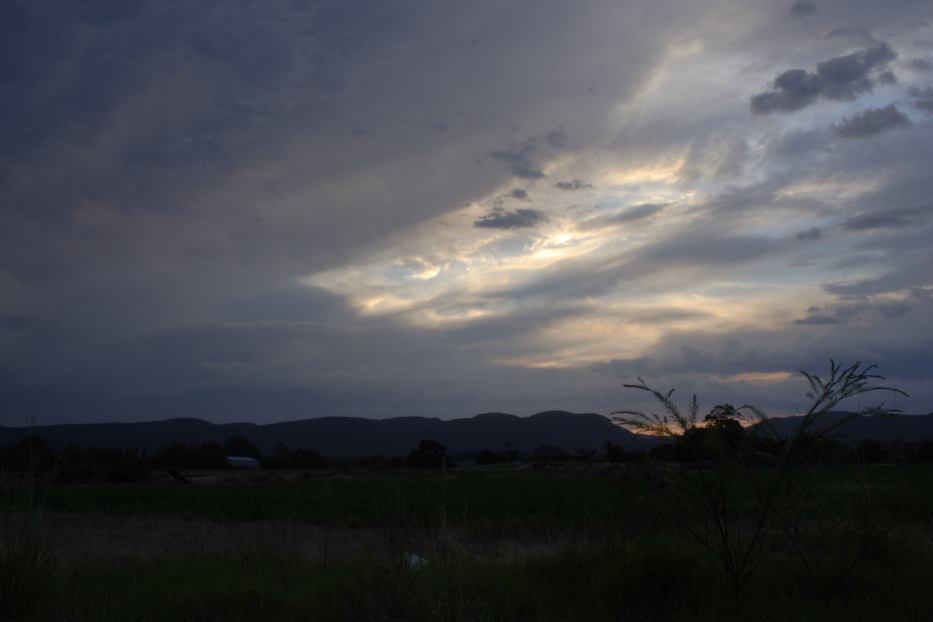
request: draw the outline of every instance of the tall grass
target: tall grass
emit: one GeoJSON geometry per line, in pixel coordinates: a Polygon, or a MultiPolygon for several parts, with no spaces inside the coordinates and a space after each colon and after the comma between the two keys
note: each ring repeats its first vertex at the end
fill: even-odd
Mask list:
{"type": "Polygon", "coordinates": [[[11,474],[0,473],[1,491],[7,511],[3,513],[2,531],[0,535],[0,614],[10,616],[30,610],[46,596],[60,560],[54,548],[46,539],[42,524],[41,495],[44,489],[40,486],[38,457],[34,449],[34,440],[31,436],[27,441],[26,463],[22,471],[11,474]]]}
{"type": "MultiPolygon", "coordinates": [[[[861,362],[845,367],[832,360],[826,377],[802,371],[809,385],[809,407],[802,415],[799,426],[786,440],[779,437],[766,413],[751,404],[735,409],[728,405],[717,406],[706,419],[727,412],[734,417],[750,411],[757,420],[757,425],[735,452],[725,452],[725,430],[714,428],[706,439],[717,445],[704,463],[677,473],[676,487],[691,512],[683,521],[683,528],[703,547],[720,578],[722,588],[737,599],[743,595],[760,567],[781,547],[791,550],[799,562],[806,584],[823,596],[842,588],[842,579],[853,571],[861,556],[853,555],[841,564],[834,548],[849,549],[853,538],[859,543],[858,551],[882,536],[863,488],[850,511],[839,513],[834,506],[820,504],[821,497],[800,476],[799,464],[806,463],[810,450],[851,419],[865,414],[860,412],[845,418],[828,418],[829,414],[848,398],[883,390],[907,395],[894,388],[873,384],[884,378],[872,372],[875,366],[864,366],[861,362]],[[783,447],[771,469],[760,469],[761,457],[755,455],[758,436],[768,434],[773,445],[783,447]]],[[[672,399],[674,389],[664,392],[654,389],[639,377],[638,383],[623,386],[650,393],[661,406],[661,412],[629,410],[616,411],[616,421],[636,430],[681,441],[697,436],[699,407],[695,394],[684,413],[672,399]]],[[[875,414],[885,413],[879,405],[870,410],[875,414]]]]}
{"type": "MultiPolygon", "coordinates": [[[[429,506],[424,497],[441,504],[444,496],[420,477],[392,490],[394,505],[383,506],[363,532],[375,546],[348,556],[345,539],[356,530],[345,526],[332,533],[329,551],[315,551],[314,541],[302,553],[289,548],[301,532],[285,522],[270,522],[268,534],[242,538],[256,523],[239,518],[192,523],[192,527],[218,526],[241,546],[201,547],[158,556],[104,553],[82,550],[79,556],[63,557],[61,565],[39,572],[40,586],[30,599],[0,617],[27,622],[70,620],[276,620],[597,620],[924,620],[920,613],[933,602],[923,584],[933,572],[933,555],[927,514],[912,515],[910,528],[876,542],[863,553],[856,538],[842,538],[817,550],[824,570],[810,572],[775,523],[769,529],[770,550],[737,600],[722,597],[721,579],[709,571],[711,555],[682,525],[686,517],[696,517],[677,487],[684,474],[674,468],[634,465],[607,480],[592,474],[507,474],[492,482],[497,493],[474,511],[460,511],[456,524],[447,524],[438,510],[431,519],[417,516],[429,506]],[[591,513],[582,521],[567,512],[537,517],[530,508],[547,508],[550,498],[567,490],[566,483],[589,487],[588,494],[623,488],[621,516],[591,513]],[[402,562],[406,549],[428,557],[428,566],[414,570],[402,562]],[[821,571],[837,589],[823,591],[812,579],[821,571]],[[500,515],[516,513],[516,521],[506,529],[498,524],[500,515]],[[861,561],[843,573],[833,574],[848,565],[855,554],[861,561]],[[605,525],[605,532],[594,533],[593,524],[605,525]],[[492,514],[495,503],[505,506],[492,514]]],[[[911,466],[880,478],[866,468],[864,485],[838,469],[813,469],[797,466],[793,478],[824,497],[806,508],[808,521],[829,505],[849,527],[862,520],[883,528],[900,481],[930,483],[930,470],[911,466]],[[865,488],[872,493],[866,504],[877,512],[878,522],[849,502],[865,488]]],[[[357,510],[348,501],[362,491],[350,481],[334,480],[322,492],[330,526],[357,510]]],[[[159,538],[158,521],[145,512],[132,519],[147,527],[137,536],[148,541],[159,538]]],[[[744,493],[730,498],[730,507],[739,514],[752,510],[756,499],[744,493]]],[[[217,486],[219,492],[236,497],[237,487],[217,486]]]]}
{"type": "Polygon", "coordinates": [[[823,599],[794,580],[801,568],[793,558],[768,558],[739,602],[722,598],[706,568],[704,551],[684,535],[660,534],[644,535],[608,547],[568,540],[554,550],[509,560],[453,554],[430,559],[428,567],[412,570],[383,555],[327,562],[287,559],[271,554],[248,556],[196,555],[149,560],[117,559],[88,559],[68,572],[57,573],[47,601],[22,618],[23,622],[71,620],[161,620],[274,621],[309,620],[338,621],[442,621],[515,620],[546,621],[785,620],[923,620],[933,601],[924,586],[933,569],[932,557],[914,542],[898,543],[887,559],[858,567],[845,577],[845,589],[823,599]]]}

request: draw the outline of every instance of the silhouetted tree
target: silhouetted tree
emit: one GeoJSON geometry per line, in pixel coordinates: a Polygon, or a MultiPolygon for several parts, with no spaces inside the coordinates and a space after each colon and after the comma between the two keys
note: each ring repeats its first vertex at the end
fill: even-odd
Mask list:
{"type": "Polygon", "coordinates": [[[36,434],[28,434],[13,445],[6,448],[2,451],[1,467],[16,470],[30,470],[37,471],[49,468],[55,463],[55,454],[43,438],[36,434]]]}
{"type": "Polygon", "coordinates": [[[148,480],[149,462],[146,451],[134,446],[133,448],[114,449],[109,452],[108,459],[103,468],[104,474],[112,483],[122,484],[144,482],[148,480]]]}
{"type": "Polygon", "coordinates": [[[293,451],[289,458],[289,467],[299,469],[315,469],[324,467],[324,461],[320,454],[312,449],[304,448],[300,448],[293,451]]]}
{"type": "Polygon", "coordinates": [[[262,458],[262,451],[248,439],[245,436],[237,435],[230,438],[224,446],[224,450],[227,456],[240,456],[256,458],[262,458]]]}
{"type": "Polygon", "coordinates": [[[704,418],[706,425],[704,429],[705,435],[705,444],[707,451],[717,458],[737,458],[746,438],[746,433],[740,421],[745,418],[739,411],[730,404],[722,404],[714,407],[704,418]]]}
{"type": "Polygon", "coordinates": [[[162,446],[153,458],[153,466],[158,468],[175,469],[218,469],[227,467],[226,454],[223,448],[216,444],[212,443],[203,444],[199,447],[189,446],[182,443],[174,442],[162,446]]]}
{"type": "Polygon", "coordinates": [[[205,443],[198,447],[196,457],[197,463],[195,468],[207,468],[211,469],[220,468],[224,468],[227,466],[226,455],[223,449],[219,444],[213,443],[205,443]]]}
{"type": "Polygon", "coordinates": [[[868,439],[863,439],[858,445],[859,459],[866,464],[876,464],[882,462],[885,457],[885,451],[883,445],[879,441],[868,439]]]}
{"type": "Polygon", "coordinates": [[[479,451],[476,455],[476,463],[480,465],[498,464],[503,462],[506,460],[505,456],[497,452],[487,449],[479,451]]]}
{"type": "Polygon", "coordinates": [[[933,441],[926,439],[919,443],[916,455],[916,462],[921,463],[933,463],[933,441]]]}
{"type": "Polygon", "coordinates": [[[628,455],[624,448],[620,445],[616,445],[608,441],[604,445],[606,460],[611,463],[624,463],[628,461],[628,455]]]}
{"type": "Polygon", "coordinates": [[[274,449],[271,455],[263,460],[262,463],[265,468],[274,469],[284,469],[290,466],[291,451],[285,443],[279,442],[274,449]]]}
{"type": "Polygon", "coordinates": [[[422,439],[419,443],[418,447],[410,452],[408,458],[408,464],[418,468],[440,468],[444,465],[446,454],[446,447],[438,442],[430,439],[422,439]]]}

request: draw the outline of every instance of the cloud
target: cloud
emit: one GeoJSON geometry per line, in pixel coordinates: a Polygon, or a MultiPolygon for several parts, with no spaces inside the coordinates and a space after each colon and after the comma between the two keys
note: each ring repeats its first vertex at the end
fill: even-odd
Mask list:
{"type": "Polygon", "coordinates": [[[488,152],[490,157],[508,164],[510,172],[516,177],[533,180],[546,177],[541,164],[543,158],[542,147],[546,153],[548,149],[561,150],[567,147],[567,140],[565,131],[562,127],[550,131],[542,135],[535,135],[501,149],[488,152]]]}
{"type": "Polygon", "coordinates": [[[900,318],[909,312],[912,306],[916,306],[922,301],[913,295],[906,298],[895,300],[867,297],[856,303],[847,302],[827,304],[822,307],[811,306],[807,310],[807,315],[792,322],[797,325],[812,326],[824,326],[849,323],[864,324],[868,322],[875,325],[877,321],[894,320],[900,318]]]}
{"type": "Polygon", "coordinates": [[[824,291],[835,296],[840,300],[864,300],[869,297],[888,296],[898,297],[908,290],[916,300],[923,299],[930,303],[929,293],[933,287],[933,277],[930,270],[930,259],[928,253],[922,253],[917,256],[910,254],[894,263],[894,268],[882,273],[878,276],[855,279],[849,281],[828,283],[823,286],[824,291]]]}
{"type": "Polygon", "coordinates": [[[561,181],[556,183],[555,187],[563,191],[575,191],[594,188],[591,184],[578,179],[573,179],[569,181],[561,181]]]}
{"type": "MultiPolygon", "coordinates": [[[[585,10],[556,4],[536,12],[527,29],[513,28],[529,14],[522,4],[427,5],[406,0],[389,6],[367,1],[361,6],[276,0],[261,3],[63,2],[56,0],[0,2],[0,248],[0,318],[14,318],[0,325],[0,410],[8,418],[25,411],[60,420],[165,416],[173,411],[157,394],[188,386],[185,412],[218,419],[322,413],[338,399],[319,398],[327,389],[281,394],[275,376],[301,376],[301,369],[326,370],[332,354],[313,348],[316,339],[348,353],[344,368],[331,373],[351,377],[370,356],[350,345],[357,330],[375,340],[392,326],[371,326],[344,297],[283,295],[308,275],[358,263],[373,246],[403,239],[413,229],[509,188],[510,169],[537,178],[558,154],[569,158],[606,134],[608,111],[635,91],[663,54],[672,25],[666,10],[646,6],[637,26],[599,18],[600,0],[585,10]],[[306,356],[291,352],[282,322],[316,322],[333,328],[307,332],[306,356]],[[224,340],[245,341],[247,333],[258,335],[251,356],[223,358],[224,340]],[[146,386],[152,403],[101,404],[121,390],[141,393],[146,386]],[[182,335],[151,358],[152,334],[182,335]],[[505,153],[508,166],[475,162],[496,147],[505,153]],[[218,382],[219,365],[241,369],[239,382],[218,382]],[[607,75],[606,62],[627,58],[607,75]],[[203,327],[238,324],[226,332],[203,327]],[[357,138],[350,127],[370,132],[357,138]],[[54,323],[40,330],[39,318],[54,323]]],[[[490,369],[483,356],[448,351],[447,372],[490,369]]],[[[422,401],[416,384],[390,394],[401,411],[422,401]]],[[[355,414],[376,415],[381,401],[359,392],[355,414]]],[[[441,414],[471,414],[470,407],[452,406],[441,414]]],[[[489,234],[460,226],[466,237],[489,234]]]]}
{"type": "Polygon", "coordinates": [[[474,221],[473,226],[478,228],[499,229],[510,229],[531,228],[546,220],[544,213],[538,210],[529,208],[521,208],[511,211],[494,211],[474,221]]]}
{"type": "Polygon", "coordinates": [[[529,197],[529,193],[525,190],[521,188],[515,188],[508,194],[513,198],[519,200],[527,200],[529,197]]]}
{"type": "Polygon", "coordinates": [[[794,320],[793,323],[799,325],[830,325],[838,323],[838,319],[832,316],[814,313],[812,313],[804,318],[794,320]]]}
{"type": "Polygon", "coordinates": [[[790,14],[796,17],[802,17],[816,14],[818,11],[816,3],[811,0],[797,0],[790,6],[790,14]]]}
{"type": "Polygon", "coordinates": [[[735,177],[741,175],[749,159],[749,146],[744,138],[728,135],[715,135],[705,134],[693,141],[685,159],[678,172],[679,177],[684,180],[693,181],[705,178],[718,177],[735,177]]]}
{"type": "Polygon", "coordinates": [[[545,141],[550,147],[561,149],[567,147],[567,139],[563,127],[549,132],[545,135],[545,141]]]}
{"type": "Polygon", "coordinates": [[[489,153],[492,158],[508,163],[510,171],[514,176],[525,179],[539,179],[545,177],[545,175],[538,164],[534,163],[534,157],[536,149],[535,143],[526,141],[520,145],[503,150],[497,150],[489,153]]]}
{"type": "MultiPolygon", "coordinates": [[[[930,217],[924,212],[883,214],[933,197],[933,143],[922,116],[928,74],[867,56],[879,44],[866,29],[818,37],[842,14],[826,0],[815,17],[782,20],[792,2],[698,3],[638,0],[627,11],[611,0],[529,3],[324,2],[62,2],[58,0],[13,0],[0,9],[0,353],[0,410],[9,422],[34,411],[43,421],[128,420],[184,413],[218,420],[295,418],[322,414],[459,416],[504,409],[524,415],[550,407],[607,411],[621,399],[617,382],[584,369],[592,361],[652,359],[652,372],[705,393],[716,378],[688,366],[710,362],[716,376],[815,368],[830,354],[880,357],[905,377],[929,371],[929,305],[918,300],[929,285],[930,217]],[[892,140],[832,140],[830,124],[848,114],[814,107],[804,114],[761,119],[747,113],[749,86],[792,67],[807,68],[803,100],[828,101],[898,76],[915,129],[892,140]],[[838,322],[824,327],[793,323],[810,304],[838,322]],[[890,299],[892,308],[846,316],[840,308],[864,303],[890,299]],[[861,50],[840,69],[814,62],[861,50]],[[816,225],[823,235],[816,244],[796,242],[816,225]]],[[[928,2],[852,0],[845,3],[845,22],[869,26],[907,58],[926,56],[928,2]]]]}
{"type": "MultiPolygon", "coordinates": [[[[563,302],[610,295],[624,285],[628,287],[650,287],[653,282],[671,288],[688,287],[698,279],[721,278],[732,272],[740,273],[759,261],[786,251],[788,246],[780,240],[759,236],[738,234],[725,228],[699,227],[695,229],[678,230],[632,249],[622,248],[615,252],[596,253],[567,259],[540,269],[521,282],[493,289],[485,294],[491,299],[526,302],[535,301],[563,302]]],[[[610,250],[615,246],[610,236],[607,241],[610,250]]]]}
{"type": "Polygon", "coordinates": [[[909,127],[911,123],[908,117],[898,110],[895,105],[892,103],[882,108],[870,108],[844,119],[838,124],[833,126],[833,132],[839,136],[849,138],[866,138],[895,129],[909,127]]]}
{"type": "Polygon", "coordinates": [[[925,223],[933,213],[933,200],[913,206],[870,211],[858,214],[847,219],[843,225],[846,230],[853,231],[863,231],[877,229],[900,228],[915,226],[925,223]]]}
{"type": "Polygon", "coordinates": [[[757,94],[750,99],[751,111],[757,114],[796,111],[812,104],[821,98],[842,101],[852,101],[859,95],[872,91],[879,79],[889,81],[894,74],[887,75],[884,70],[889,62],[898,56],[887,43],[878,42],[860,51],[818,63],[815,73],[799,68],[783,72],[774,79],[772,91],[757,94]]]}
{"type": "Polygon", "coordinates": [[[599,229],[638,221],[650,218],[661,212],[669,204],[658,204],[648,203],[628,207],[621,211],[610,214],[590,218],[584,221],[581,225],[583,229],[599,229]]]}
{"type": "Polygon", "coordinates": [[[908,92],[913,99],[912,103],[914,106],[927,113],[933,114],[933,87],[927,87],[923,88],[915,87],[911,87],[908,92]]]}
{"type": "Polygon", "coordinates": [[[818,240],[822,237],[821,230],[817,227],[812,227],[812,228],[798,232],[797,235],[797,239],[801,241],[809,241],[818,240]]]}
{"type": "Polygon", "coordinates": [[[835,309],[822,314],[816,306],[808,310],[808,316],[779,329],[734,330],[724,333],[699,330],[671,332],[654,344],[649,355],[608,360],[592,365],[593,371],[629,382],[639,375],[658,388],[676,386],[683,399],[695,390],[704,404],[713,404],[725,396],[735,402],[746,400],[770,411],[789,413],[801,407],[796,395],[787,393],[787,387],[744,394],[740,385],[718,386],[713,379],[751,373],[766,374],[790,372],[802,398],[807,385],[796,371],[802,369],[817,373],[827,369],[829,357],[846,364],[862,361],[878,365],[878,372],[890,378],[898,378],[898,387],[906,388],[913,397],[907,412],[923,412],[931,391],[923,385],[933,376],[933,371],[923,362],[924,350],[933,345],[929,332],[922,327],[926,320],[923,314],[931,310],[929,301],[914,297],[902,305],[897,302],[884,312],[870,303],[854,311],[847,321],[840,320],[835,309]],[[916,342],[904,330],[919,330],[916,342]]]}
{"type": "Polygon", "coordinates": [[[922,58],[914,58],[909,60],[907,64],[909,68],[915,71],[922,72],[928,72],[933,70],[933,64],[927,60],[922,58]]]}

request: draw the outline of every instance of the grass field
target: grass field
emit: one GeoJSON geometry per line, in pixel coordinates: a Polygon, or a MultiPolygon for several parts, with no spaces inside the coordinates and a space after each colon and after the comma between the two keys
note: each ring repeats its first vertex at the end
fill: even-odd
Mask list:
{"type": "MultiPolygon", "coordinates": [[[[732,530],[725,544],[746,542],[757,499],[741,486],[722,495],[724,514],[707,515],[683,490],[697,479],[711,479],[720,474],[668,465],[628,465],[611,470],[588,466],[546,473],[507,469],[452,472],[445,475],[410,471],[379,473],[195,473],[189,486],[158,479],[152,483],[125,485],[34,485],[35,503],[25,508],[22,488],[12,479],[3,485],[2,614],[12,620],[774,620],[928,620],[933,606],[927,585],[933,574],[933,468],[915,466],[858,468],[853,466],[800,468],[795,481],[803,492],[778,508],[787,518],[770,526],[755,551],[761,558],[742,594],[732,593],[722,575],[722,547],[708,536],[708,520],[732,530]],[[407,562],[410,552],[428,560],[421,568],[407,562]]],[[[768,470],[751,474],[767,483],[768,470]]]]}

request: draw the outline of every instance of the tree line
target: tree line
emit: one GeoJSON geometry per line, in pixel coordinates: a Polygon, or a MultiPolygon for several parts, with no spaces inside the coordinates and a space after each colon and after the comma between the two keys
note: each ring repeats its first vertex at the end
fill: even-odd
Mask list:
{"type": "MultiPolygon", "coordinates": [[[[150,470],[216,470],[228,468],[227,456],[254,457],[264,469],[400,469],[407,468],[430,469],[451,468],[468,460],[480,466],[529,462],[533,458],[508,444],[501,450],[486,449],[449,455],[444,445],[432,439],[423,439],[405,456],[365,456],[354,458],[326,458],[312,448],[292,448],[281,442],[270,452],[264,452],[245,436],[232,436],[225,444],[207,443],[198,445],[176,442],[165,444],[152,455],[140,447],[93,447],[70,445],[56,452],[37,434],[28,434],[12,445],[0,448],[0,470],[7,472],[33,471],[51,474],[60,483],[104,481],[123,483],[147,481],[150,470]]],[[[592,461],[614,463],[671,462],[676,463],[697,463],[728,457],[735,458],[748,441],[754,444],[754,456],[781,456],[785,441],[760,436],[742,426],[731,405],[719,405],[704,418],[704,425],[692,428],[682,435],[642,452],[627,450],[622,446],[607,442],[599,453],[593,452],[592,461]]],[[[933,464],[933,440],[884,442],[870,439],[848,441],[815,437],[803,453],[808,462],[822,464],[871,463],[916,463],[933,464]]]]}

